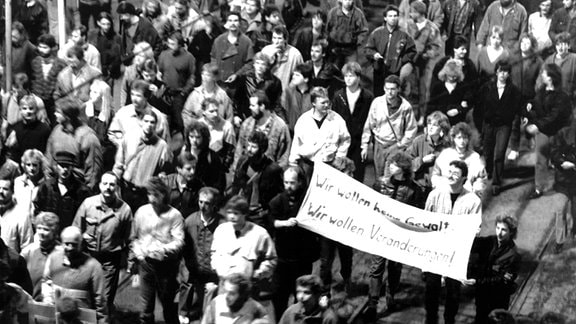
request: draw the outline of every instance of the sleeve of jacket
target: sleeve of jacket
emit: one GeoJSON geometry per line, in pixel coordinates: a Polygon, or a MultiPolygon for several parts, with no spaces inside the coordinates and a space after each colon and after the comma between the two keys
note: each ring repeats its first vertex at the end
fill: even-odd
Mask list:
{"type": "Polygon", "coordinates": [[[363,12],[358,9],[361,14],[358,20],[357,21],[358,24],[357,29],[357,46],[359,47],[363,45],[367,37],[369,32],[368,23],[366,18],[363,12]]]}
{"type": "Polygon", "coordinates": [[[476,39],[476,44],[485,46],[487,38],[488,38],[490,23],[490,11],[492,7],[493,6],[489,6],[483,18],[479,28],[477,32],[476,39]]]}
{"type": "Polygon", "coordinates": [[[408,63],[412,63],[414,60],[417,54],[417,52],[415,44],[413,38],[408,35],[406,35],[406,40],[407,40],[405,49],[404,53],[401,57],[401,66],[402,66],[408,63]]]}
{"type": "Polygon", "coordinates": [[[406,151],[407,155],[408,153],[412,159],[412,170],[413,172],[417,172],[422,169],[429,166],[423,162],[423,153],[420,149],[419,141],[412,141],[412,143],[408,147],[406,151]]]}
{"type": "Polygon", "coordinates": [[[377,41],[376,35],[375,35],[378,30],[379,29],[376,29],[372,31],[372,32],[368,37],[368,38],[364,47],[364,51],[365,55],[369,62],[373,62],[373,58],[375,53],[378,52],[377,45],[378,39],[377,41]]]}
{"type": "Polygon", "coordinates": [[[279,154],[278,158],[276,162],[281,166],[279,167],[286,168],[288,165],[288,160],[291,144],[291,138],[289,129],[287,125],[281,130],[280,136],[278,140],[278,144],[277,153],[279,154]]]}
{"type": "Polygon", "coordinates": [[[102,169],[103,161],[102,148],[100,143],[98,139],[95,134],[91,133],[85,138],[83,145],[87,153],[85,164],[85,179],[87,186],[91,189],[95,189],[100,179],[102,169]]]}
{"type": "Polygon", "coordinates": [[[412,142],[416,135],[417,134],[418,126],[415,118],[413,109],[409,109],[404,117],[405,119],[405,128],[404,135],[400,141],[399,147],[404,148],[405,148],[412,142]]]}
{"type": "Polygon", "coordinates": [[[21,288],[27,292],[27,293],[32,294],[33,290],[33,286],[29,272],[27,267],[26,260],[19,254],[18,257],[16,269],[13,269],[11,280],[15,283],[21,286],[21,288]]]}
{"type": "Polygon", "coordinates": [[[260,257],[262,261],[257,269],[254,269],[254,276],[258,278],[269,278],[273,275],[276,268],[277,262],[277,256],[275,246],[273,241],[266,231],[260,239],[258,249],[260,252],[260,257]]]}
{"type": "Polygon", "coordinates": [[[569,97],[564,93],[560,91],[560,95],[555,96],[554,102],[550,111],[547,115],[532,119],[531,122],[535,124],[540,130],[549,127],[558,122],[559,117],[561,117],[562,112],[571,111],[571,101],[569,97]]]}
{"type": "Polygon", "coordinates": [[[559,17],[560,13],[561,12],[558,11],[554,12],[551,18],[551,20],[548,32],[549,38],[552,40],[554,40],[557,35],[560,31],[559,27],[558,29],[559,23],[559,17]]]}
{"type": "Polygon", "coordinates": [[[361,140],[361,148],[362,150],[367,149],[369,144],[372,139],[372,129],[374,128],[376,121],[376,117],[375,115],[378,108],[377,105],[377,98],[375,98],[372,102],[371,106],[370,107],[369,113],[364,125],[361,140]]]}
{"type": "Polygon", "coordinates": [[[196,258],[196,248],[194,240],[190,232],[189,226],[194,226],[185,221],[184,230],[184,241],[183,258],[187,269],[191,277],[195,276],[197,271],[198,264],[196,258]]]}
{"type": "Polygon", "coordinates": [[[172,239],[171,241],[163,246],[164,254],[168,257],[172,257],[178,255],[181,251],[184,244],[184,226],[181,214],[179,217],[175,217],[172,224],[170,232],[172,239]]]}
{"type": "Polygon", "coordinates": [[[339,137],[338,148],[335,156],[346,157],[349,148],[351,143],[351,137],[344,120],[339,115],[335,113],[339,119],[339,137]]]}

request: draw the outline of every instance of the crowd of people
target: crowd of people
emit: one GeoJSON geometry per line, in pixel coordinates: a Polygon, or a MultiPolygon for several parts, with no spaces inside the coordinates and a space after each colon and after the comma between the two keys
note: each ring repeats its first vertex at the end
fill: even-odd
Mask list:
{"type": "MultiPolygon", "coordinates": [[[[316,163],[325,163],[363,183],[367,166],[375,166],[373,189],[400,202],[434,212],[459,215],[481,214],[484,198],[503,192],[506,160],[518,160],[521,146],[536,152],[534,189],[528,199],[537,199],[552,188],[563,200],[556,216],[556,254],[576,232],[576,119],[572,118],[576,87],[576,5],[573,0],[541,0],[532,14],[517,0],[394,0],[383,10],[383,24],[370,31],[362,0],[321,0],[317,11],[305,11],[306,1],[214,0],[146,0],[137,3],[85,0],[65,2],[67,43],[59,48],[57,1],[28,0],[12,3],[11,58],[1,58],[10,65],[12,89],[2,89],[0,140],[0,300],[0,323],[26,323],[26,305],[29,300],[58,305],[62,323],[74,323],[79,307],[95,310],[99,324],[112,322],[121,270],[129,272],[139,293],[140,323],[153,323],[157,296],[167,323],[328,323],[344,323],[359,315],[344,298],[351,288],[354,249],[299,227],[297,217],[316,163]],[[341,282],[332,277],[336,250],[339,255],[341,282]],[[312,274],[313,263],[319,260],[319,275],[312,274]],[[548,179],[555,172],[553,189],[548,179]]],[[[460,281],[424,271],[426,324],[438,324],[440,297],[445,287],[444,323],[455,323],[462,285],[474,287],[477,324],[498,323],[516,288],[521,259],[514,243],[519,224],[512,215],[497,216],[494,234],[474,239],[467,278],[460,281]]],[[[383,308],[395,312],[403,264],[375,255],[370,259],[368,300],[359,314],[364,322],[375,322],[383,308]]]]}

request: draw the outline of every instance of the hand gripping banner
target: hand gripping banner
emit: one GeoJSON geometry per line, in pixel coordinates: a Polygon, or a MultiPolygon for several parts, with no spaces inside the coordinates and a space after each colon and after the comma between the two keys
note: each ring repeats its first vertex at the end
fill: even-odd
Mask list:
{"type": "Polygon", "coordinates": [[[431,272],[458,280],[466,279],[467,266],[472,243],[481,223],[481,214],[453,215],[428,212],[396,201],[379,193],[350,177],[323,163],[316,163],[310,185],[305,198],[297,216],[298,225],[328,238],[350,246],[356,249],[431,272]]]}

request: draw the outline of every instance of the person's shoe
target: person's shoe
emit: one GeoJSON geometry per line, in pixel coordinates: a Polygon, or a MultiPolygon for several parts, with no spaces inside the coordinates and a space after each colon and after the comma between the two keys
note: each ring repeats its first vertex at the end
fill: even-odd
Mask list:
{"type": "Polygon", "coordinates": [[[365,323],[373,323],[376,321],[377,317],[377,310],[376,305],[375,305],[371,303],[368,305],[367,305],[363,312],[362,316],[363,318],[365,323]]]}
{"type": "Polygon", "coordinates": [[[492,196],[497,196],[501,193],[500,186],[494,185],[492,187],[492,196]]]}
{"type": "Polygon", "coordinates": [[[386,310],[388,313],[393,312],[397,309],[397,304],[395,300],[394,296],[390,295],[386,295],[386,305],[387,309],[386,310]]]}
{"type": "Polygon", "coordinates": [[[536,199],[542,196],[543,194],[543,192],[539,190],[535,189],[533,192],[532,191],[528,197],[528,199],[536,199]]]}
{"type": "Polygon", "coordinates": [[[557,243],[556,243],[554,247],[554,254],[560,254],[562,252],[563,248],[563,244],[557,243]]]}

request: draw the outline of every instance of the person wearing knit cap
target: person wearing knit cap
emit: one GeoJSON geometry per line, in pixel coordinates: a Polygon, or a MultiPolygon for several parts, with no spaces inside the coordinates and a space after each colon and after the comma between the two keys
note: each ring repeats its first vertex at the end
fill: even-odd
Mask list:
{"type": "Polygon", "coordinates": [[[71,225],[77,210],[81,203],[90,195],[90,191],[84,184],[75,174],[76,172],[75,168],[78,164],[77,157],[74,153],[67,151],[59,151],[50,157],[55,163],[54,169],[56,173],[55,177],[50,178],[39,185],[36,197],[33,202],[36,213],[45,212],[52,212],[59,216],[61,229],[71,225]]]}
{"type": "Polygon", "coordinates": [[[140,18],[136,9],[133,4],[123,1],[118,5],[117,12],[119,16],[121,24],[120,34],[121,38],[121,55],[123,63],[127,66],[131,65],[134,57],[137,53],[133,53],[134,45],[140,42],[146,42],[152,46],[154,50],[155,57],[157,59],[162,49],[162,41],[152,23],[147,19],[142,19],[140,18]]]}

